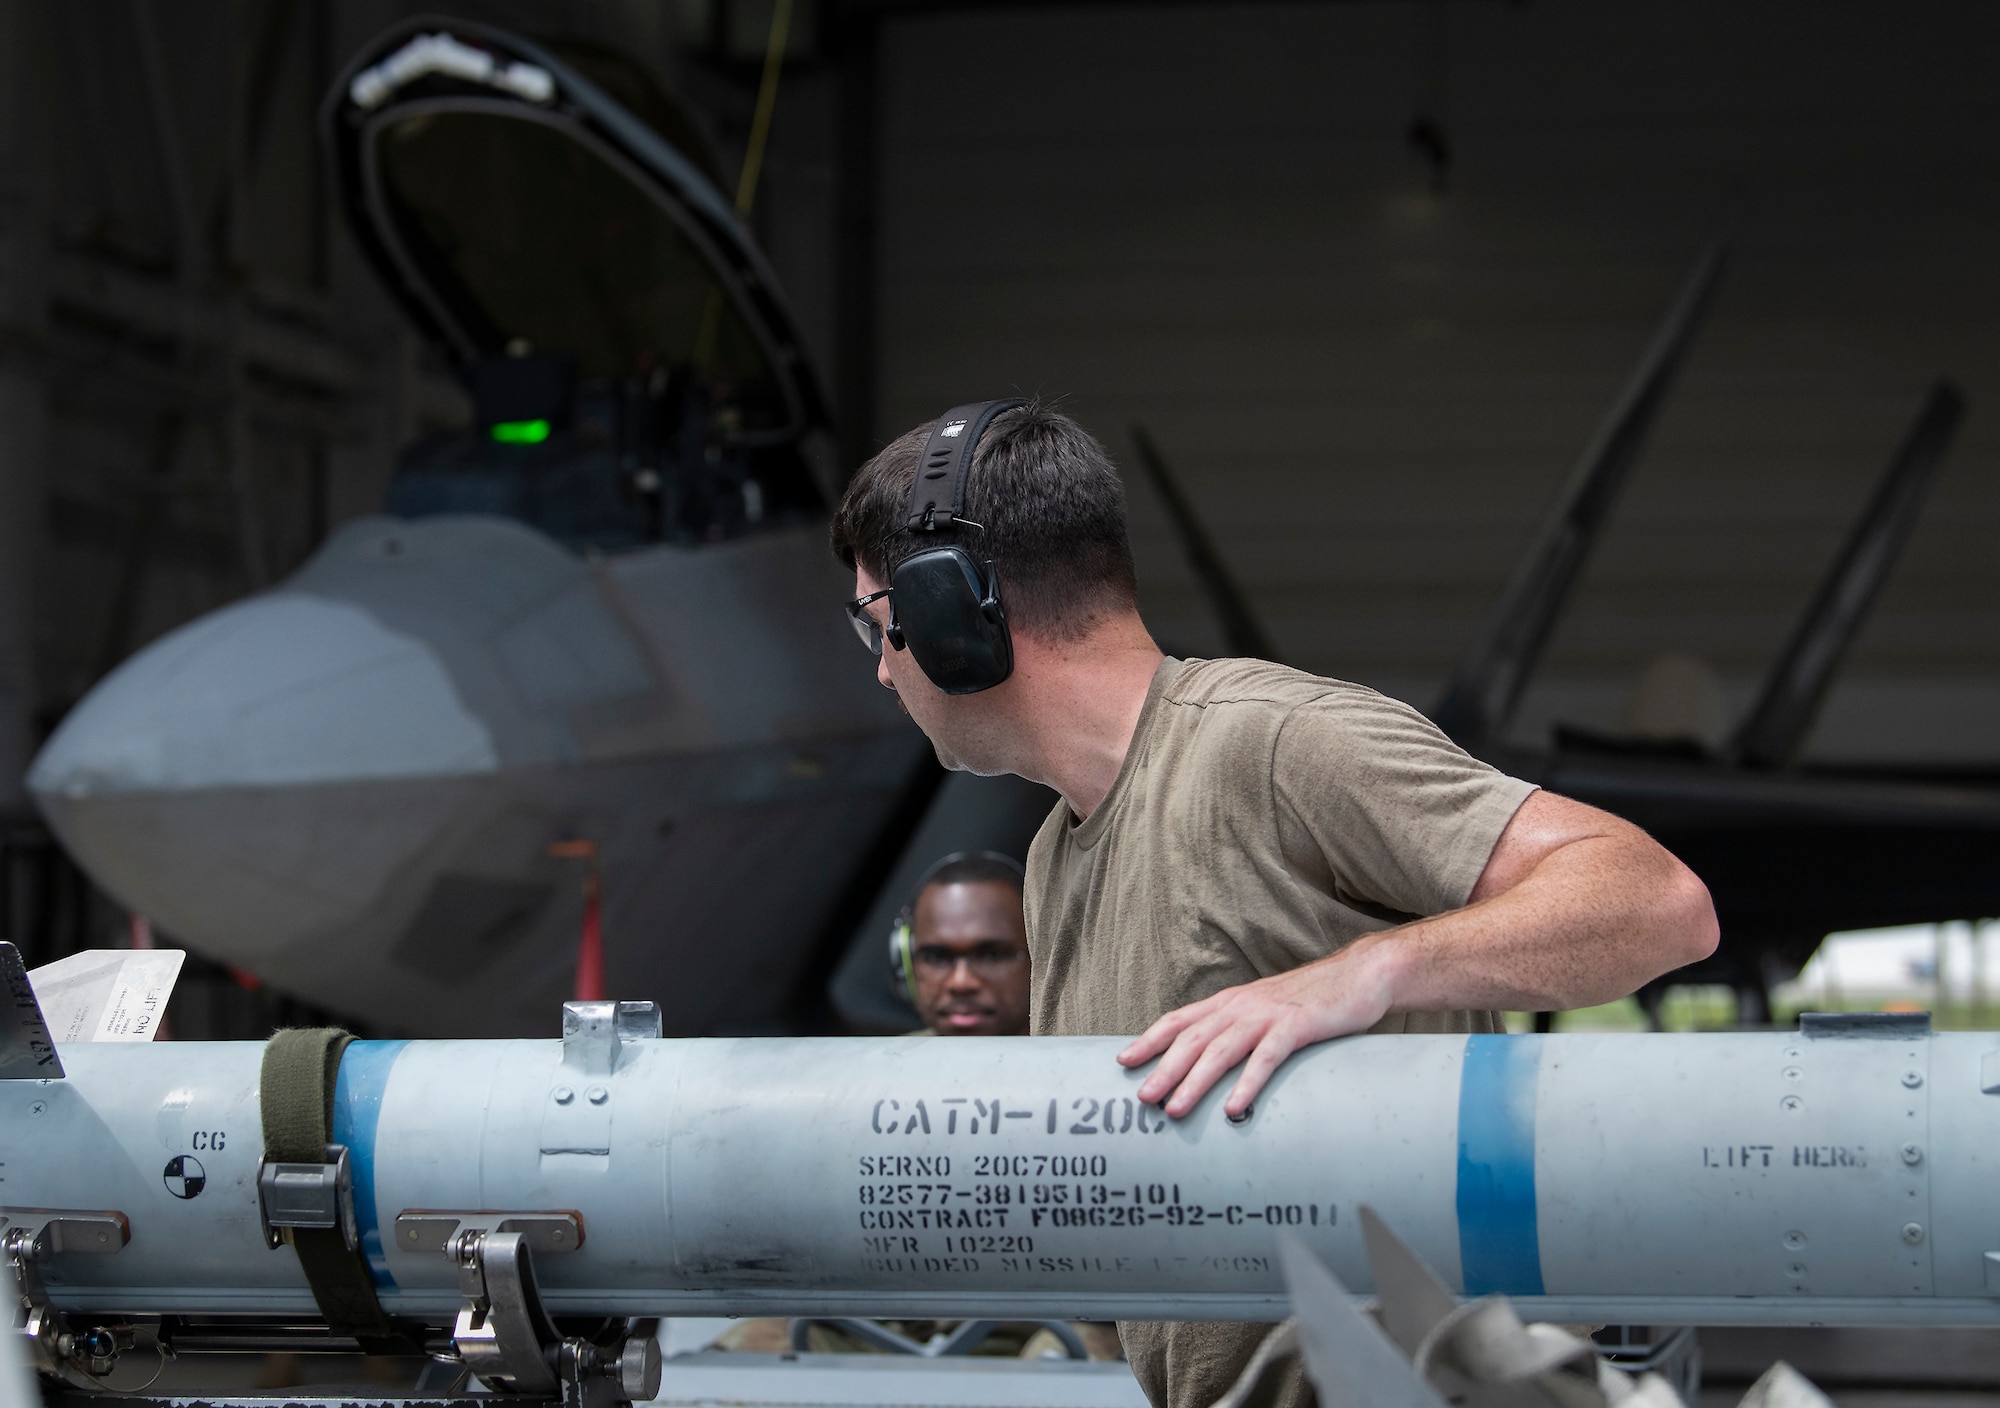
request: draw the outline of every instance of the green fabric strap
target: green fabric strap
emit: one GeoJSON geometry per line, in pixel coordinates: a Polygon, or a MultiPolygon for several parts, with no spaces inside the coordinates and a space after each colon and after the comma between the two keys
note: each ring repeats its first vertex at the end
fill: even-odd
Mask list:
{"type": "Polygon", "coordinates": [[[336,1027],[279,1030],[268,1041],[261,1068],[260,1102],[266,1158],[276,1162],[323,1162],[331,1134],[334,1095],[341,1055],[353,1037],[336,1027]]]}
{"type": "MultiPolygon", "coordinates": [[[[261,1069],[260,1101],[265,1157],[274,1162],[322,1163],[331,1139],[333,1104],[341,1055],[354,1037],[336,1027],[278,1030],[267,1043],[261,1069]]],[[[359,1249],[350,1251],[339,1229],[288,1229],[283,1234],[294,1248],[320,1310],[334,1334],[356,1335],[367,1352],[383,1352],[401,1347],[394,1330],[377,1299],[365,1256],[359,1249]]]]}

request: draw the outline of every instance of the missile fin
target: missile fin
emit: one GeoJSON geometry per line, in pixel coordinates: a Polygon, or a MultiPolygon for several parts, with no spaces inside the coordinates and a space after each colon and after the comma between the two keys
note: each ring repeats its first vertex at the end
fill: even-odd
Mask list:
{"type": "Polygon", "coordinates": [[[1423,1380],[1402,1352],[1356,1304],[1344,1286],[1296,1235],[1287,1233],[1279,1238],[1280,1263],[1296,1320],[1301,1352],[1321,1402],[1355,1408],[1444,1408],[1444,1400],[1423,1380]]]}
{"type": "Polygon", "coordinates": [[[4,1000],[4,1012],[0,1012],[0,1080],[61,1079],[66,1075],[18,949],[10,943],[0,942],[0,1000],[4,1000]]]}
{"type": "Polygon", "coordinates": [[[1739,1408],[1833,1408],[1833,1401],[1799,1372],[1783,1360],[1779,1360],[1755,1382],[1739,1404],[1739,1408]]]}
{"type": "Polygon", "coordinates": [[[1452,1291],[1392,1232],[1370,1206],[1359,1208],[1364,1240],[1378,1296],[1384,1328],[1405,1353],[1414,1356],[1432,1330],[1455,1311],[1458,1302],[1452,1291]]]}

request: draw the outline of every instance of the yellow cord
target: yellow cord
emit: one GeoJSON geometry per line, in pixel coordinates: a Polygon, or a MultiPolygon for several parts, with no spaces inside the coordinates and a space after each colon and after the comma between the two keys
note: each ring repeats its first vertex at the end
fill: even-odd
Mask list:
{"type": "Polygon", "coordinates": [[[739,215],[747,219],[753,206],[768,138],[787,39],[792,5],[791,0],[775,0],[761,81],[735,202],[739,215]]]}
{"type": "MultiPolygon", "coordinates": [[[[774,0],[764,67],[735,202],[737,212],[746,222],[753,206],[769,135],[790,20],[792,0],[774,0]]],[[[709,368],[714,358],[723,310],[723,296],[720,287],[712,286],[706,299],[694,346],[692,361],[697,368],[709,368]]]]}

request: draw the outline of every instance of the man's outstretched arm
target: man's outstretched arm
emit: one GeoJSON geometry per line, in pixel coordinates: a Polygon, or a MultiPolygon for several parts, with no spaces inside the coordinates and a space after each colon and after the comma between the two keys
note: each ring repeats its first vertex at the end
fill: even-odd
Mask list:
{"type": "Polygon", "coordinates": [[[1333,955],[1292,971],[1230,989],[1164,1015],[1118,1056],[1128,1068],[1162,1057],[1139,1089],[1139,1098],[1182,1117],[1229,1071],[1244,1066],[1223,1106],[1231,1116],[1246,1111],[1273,1071],[1294,1051],[1314,1043],[1366,1030],[1390,1013],[1463,1009],[1560,1010],[1612,1001],[1657,976],[1705,957],[1715,948],[1719,930],[1709,894],[1697,876],[1637,827],[1595,808],[1542,791],[1530,795],[1503,831],[1464,908],[1361,937],[1333,955]]]}

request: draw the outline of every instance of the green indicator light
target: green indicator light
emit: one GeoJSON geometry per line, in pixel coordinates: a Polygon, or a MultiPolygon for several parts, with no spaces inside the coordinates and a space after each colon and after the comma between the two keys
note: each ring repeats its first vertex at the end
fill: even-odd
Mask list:
{"type": "Polygon", "coordinates": [[[538,444],[544,442],[551,433],[550,423],[544,419],[492,423],[489,436],[496,442],[511,444],[538,444]]]}

